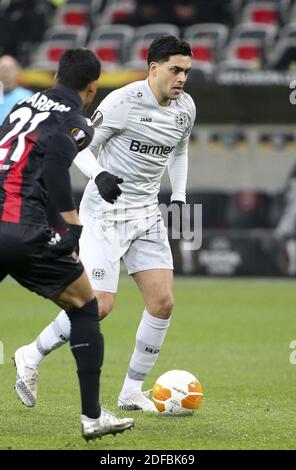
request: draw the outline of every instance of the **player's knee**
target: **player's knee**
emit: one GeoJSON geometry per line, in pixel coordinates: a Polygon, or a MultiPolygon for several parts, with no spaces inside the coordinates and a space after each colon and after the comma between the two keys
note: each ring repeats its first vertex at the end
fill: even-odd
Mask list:
{"type": "Polygon", "coordinates": [[[168,318],[170,317],[174,306],[174,302],[173,295],[171,294],[164,299],[162,307],[163,317],[164,318],[168,318]]]}
{"type": "Polygon", "coordinates": [[[172,293],[168,293],[168,294],[161,296],[157,301],[155,308],[155,314],[156,314],[158,318],[167,319],[170,317],[174,306],[174,301],[172,293]]]}
{"type": "Polygon", "coordinates": [[[67,311],[73,309],[80,309],[85,305],[92,300],[93,296],[78,296],[68,295],[63,293],[62,295],[58,295],[50,299],[54,302],[60,307],[64,310],[67,311]]]}
{"type": "Polygon", "coordinates": [[[108,306],[101,302],[99,306],[99,317],[100,321],[104,319],[112,310],[112,307],[108,306]]]}
{"type": "Polygon", "coordinates": [[[67,311],[74,308],[78,309],[82,308],[85,304],[89,303],[94,297],[94,293],[92,289],[86,274],[85,271],[78,279],[66,287],[65,290],[51,298],[52,302],[53,301],[62,308],[67,311]]]}
{"type": "Polygon", "coordinates": [[[105,296],[100,295],[96,295],[98,301],[99,307],[99,317],[100,321],[104,319],[112,311],[114,303],[114,300],[107,295],[105,296]]]}

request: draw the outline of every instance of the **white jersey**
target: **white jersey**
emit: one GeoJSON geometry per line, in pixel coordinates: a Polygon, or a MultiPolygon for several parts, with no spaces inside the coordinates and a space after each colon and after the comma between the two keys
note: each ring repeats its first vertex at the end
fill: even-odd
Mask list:
{"type": "Polygon", "coordinates": [[[103,100],[95,112],[93,118],[95,125],[95,135],[90,147],[93,153],[98,156],[98,162],[105,170],[125,180],[120,186],[122,194],[113,205],[106,202],[98,195],[98,190],[94,182],[90,180],[85,190],[81,204],[81,209],[85,212],[112,220],[125,220],[137,218],[153,214],[157,209],[161,178],[168,164],[173,193],[172,200],[185,200],[185,192],[187,175],[188,143],[191,130],[195,120],[195,105],[189,94],[182,92],[178,100],[172,100],[169,106],[165,107],[159,105],[150,87],[148,80],[135,82],[112,92],[103,100]]]}

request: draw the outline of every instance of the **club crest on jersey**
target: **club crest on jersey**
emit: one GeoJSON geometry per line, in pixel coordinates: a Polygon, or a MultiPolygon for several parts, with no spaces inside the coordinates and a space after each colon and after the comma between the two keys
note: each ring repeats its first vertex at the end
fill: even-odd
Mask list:
{"type": "Polygon", "coordinates": [[[71,131],[71,133],[74,139],[77,144],[78,148],[82,148],[85,144],[86,139],[86,135],[84,131],[81,129],[77,128],[73,128],[71,131]]]}
{"type": "Polygon", "coordinates": [[[94,268],[92,271],[92,278],[95,280],[103,280],[105,276],[105,269],[99,268],[94,268]]]}
{"type": "Polygon", "coordinates": [[[91,118],[92,123],[95,128],[96,128],[100,127],[103,122],[103,115],[101,111],[97,110],[93,113],[93,114],[91,118]]]}
{"type": "Polygon", "coordinates": [[[186,114],[185,113],[181,113],[177,116],[176,117],[176,124],[178,128],[184,129],[187,125],[188,118],[186,114]]]}

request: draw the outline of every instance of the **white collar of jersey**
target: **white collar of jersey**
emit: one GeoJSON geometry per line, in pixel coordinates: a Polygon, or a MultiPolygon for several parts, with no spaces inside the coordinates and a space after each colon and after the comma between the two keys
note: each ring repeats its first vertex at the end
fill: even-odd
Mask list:
{"type": "Polygon", "coordinates": [[[146,89],[148,93],[151,98],[151,99],[155,105],[162,109],[170,108],[172,105],[173,101],[172,99],[169,106],[161,106],[158,102],[150,86],[149,82],[149,78],[148,77],[145,81],[144,79],[144,86],[146,89]]]}

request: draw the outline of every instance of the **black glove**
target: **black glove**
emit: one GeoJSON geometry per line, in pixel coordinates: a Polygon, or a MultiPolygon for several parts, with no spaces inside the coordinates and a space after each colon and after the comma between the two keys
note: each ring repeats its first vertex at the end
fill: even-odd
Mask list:
{"type": "Polygon", "coordinates": [[[185,203],[182,201],[175,200],[177,201],[172,201],[169,207],[169,211],[168,224],[171,229],[175,234],[180,233],[181,237],[182,235],[183,228],[182,219],[182,207],[185,203]]]}
{"type": "Polygon", "coordinates": [[[122,192],[118,185],[119,184],[123,183],[123,179],[116,176],[106,171],[104,171],[95,178],[95,182],[102,198],[106,201],[112,204],[116,201],[118,196],[120,196],[122,192]]]}
{"type": "Polygon", "coordinates": [[[63,256],[72,254],[74,251],[79,255],[79,239],[81,235],[82,229],[81,225],[68,224],[66,231],[60,236],[57,233],[48,244],[50,252],[58,256],[63,256]]]}

